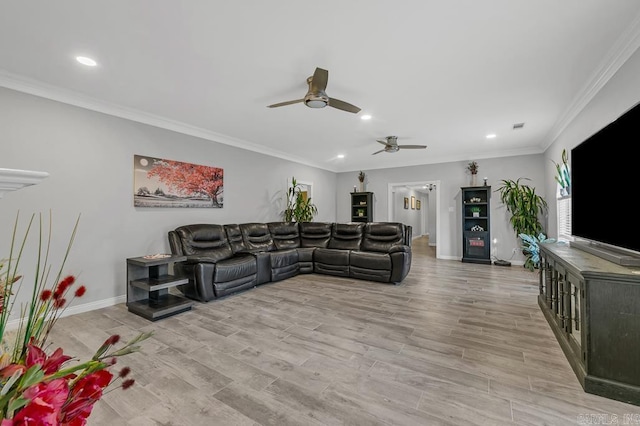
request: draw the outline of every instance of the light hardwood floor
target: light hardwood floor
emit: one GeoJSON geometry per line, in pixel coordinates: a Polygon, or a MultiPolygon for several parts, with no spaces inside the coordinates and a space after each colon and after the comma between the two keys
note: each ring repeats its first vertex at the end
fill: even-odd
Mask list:
{"type": "Polygon", "coordinates": [[[127,311],[124,304],[60,319],[51,344],[83,359],[90,356],[109,335],[116,333],[128,340],[140,331],[154,330],[154,336],[143,343],[142,351],[120,359],[119,366],[130,366],[136,383],[130,390],[115,389],[96,404],[89,425],[539,425],[616,424],[630,418],[640,425],[640,407],[584,393],[537,306],[538,275],[519,266],[505,267],[436,260],[424,237],[414,241],[412,270],[403,283],[394,285],[316,275],[302,275],[205,304],[197,303],[191,311],[151,323],[127,311]]]}

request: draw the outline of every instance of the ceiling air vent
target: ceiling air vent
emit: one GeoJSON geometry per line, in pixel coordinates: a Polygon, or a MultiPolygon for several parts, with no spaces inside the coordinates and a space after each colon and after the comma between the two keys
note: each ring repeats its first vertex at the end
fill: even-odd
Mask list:
{"type": "Polygon", "coordinates": [[[523,128],[525,123],[516,123],[513,125],[513,129],[519,129],[523,128]]]}

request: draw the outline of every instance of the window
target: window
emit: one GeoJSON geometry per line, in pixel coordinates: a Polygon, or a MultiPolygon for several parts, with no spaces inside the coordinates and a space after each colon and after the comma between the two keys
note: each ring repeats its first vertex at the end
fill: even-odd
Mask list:
{"type": "Polygon", "coordinates": [[[558,240],[571,240],[571,196],[559,198],[557,200],[557,222],[558,240]]]}

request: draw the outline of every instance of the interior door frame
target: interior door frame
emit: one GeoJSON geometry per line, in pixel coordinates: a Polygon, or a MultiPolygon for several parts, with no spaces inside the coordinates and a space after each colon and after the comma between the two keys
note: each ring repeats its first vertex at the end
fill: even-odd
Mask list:
{"type": "MultiPolygon", "coordinates": [[[[441,230],[440,209],[441,197],[440,190],[441,184],[440,180],[422,180],[424,181],[402,182],[388,183],[388,203],[387,201],[388,209],[388,215],[389,221],[393,221],[394,217],[394,206],[393,201],[394,188],[399,187],[414,186],[418,185],[431,184],[435,186],[432,191],[432,194],[435,195],[435,208],[434,210],[436,218],[436,244],[435,248],[436,254],[436,258],[439,258],[439,240],[441,236],[441,230]]],[[[424,208],[421,208],[421,220],[424,224],[424,208]]],[[[429,205],[432,200],[432,195],[429,195],[429,205]]]]}

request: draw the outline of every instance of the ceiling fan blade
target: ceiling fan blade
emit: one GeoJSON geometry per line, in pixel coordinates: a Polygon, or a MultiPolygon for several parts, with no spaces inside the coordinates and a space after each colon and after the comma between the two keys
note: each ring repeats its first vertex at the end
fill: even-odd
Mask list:
{"type": "Polygon", "coordinates": [[[385,151],[385,149],[382,149],[382,150],[375,152],[371,155],[374,155],[385,151]]]}
{"type": "Polygon", "coordinates": [[[314,93],[325,92],[328,81],[328,71],[324,69],[320,68],[316,68],[312,78],[310,89],[311,92],[314,93]]]}
{"type": "Polygon", "coordinates": [[[388,141],[387,140],[383,140],[377,139],[376,141],[386,146],[388,143],[388,141]]]}
{"type": "Polygon", "coordinates": [[[397,147],[404,149],[420,149],[425,148],[428,146],[420,145],[400,145],[397,147]]]}
{"type": "Polygon", "coordinates": [[[304,99],[300,99],[296,100],[288,101],[270,105],[267,107],[272,108],[279,107],[293,104],[300,103],[304,101],[304,99]]]}
{"type": "Polygon", "coordinates": [[[329,98],[329,106],[342,110],[349,112],[356,113],[356,114],[362,109],[346,102],[333,98],[329,98]]]}

